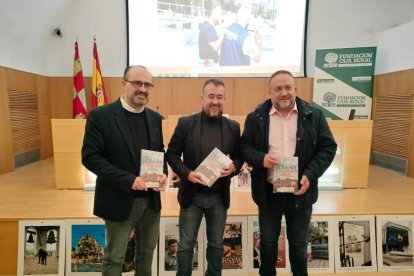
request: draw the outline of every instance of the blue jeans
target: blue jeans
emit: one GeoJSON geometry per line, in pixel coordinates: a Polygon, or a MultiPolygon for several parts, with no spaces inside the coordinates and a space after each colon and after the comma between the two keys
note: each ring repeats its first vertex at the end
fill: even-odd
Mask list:
{"type": "Polygon", "coordinates": [[[207,265],[206,276],[217,276],[221,275],[223,247],[223,238],[224,228],[227,217],[227,210],[224,205],[223,195],[219,194],[213,194],[209,195],[205,194],[197,193],[192,203],[189,207],[180,209],[179,222],[179,245],[177,257],[178,261],[178,265],[177,276],[188,276],[192,274],[192,266],[194,249],[201,221],[204,213],[206,222],[207,240],[207,248],[206,253],[207,265]]]}
{"type": "Polygon", "coordinates": [[[301,209],[295,207],[294,195],[290,194],[273,194],[272,203],[265,207],[259,207],[259,219],[260,235],[261,239],[260,244],[260,251],[261,265],[259,271],[260,276],[276,276],[276,264],[278,248],[278,240],[280,235],[282,215],[285,215],[287,237],[289,245],[289,259],[293,276],[307,276],[307,241],[308,233],[312,212],[312,207],[301,209]]]}
{"type": "Polygon", "coordinates": [[[107,246],[104,252],[102,267],[102,276],[121,276],[122,272],[122,265],[124,261],[127,247],[129,239],[132,229],[134,229],[135,235],[135,275],[144,276],[151,276],[153,254],[158,240],[159,234],[160,212],[156,212],[151,206],[149,197],[139,197],[134,199],[133,205],[129,217],[126,221],[111,221],[105,220],[107,246]]]}

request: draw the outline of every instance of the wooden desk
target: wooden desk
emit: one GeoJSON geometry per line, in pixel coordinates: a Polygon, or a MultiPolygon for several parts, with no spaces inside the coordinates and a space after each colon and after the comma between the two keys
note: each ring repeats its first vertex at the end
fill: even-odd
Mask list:
{"type": "MultiPolygon", "coordinates": [[[[368,172],[371,148],[372,124],[372,120],[362,121],[345,121],[333,120],[328,122],[331,128],[333,134],[339,145],[342,156],[342,180],[343,188],[366,188],[368,181],[368,172]]],[[[85,120],[79,119],[52,119],[52,131],[53,139],[56,185],[56,189],[83,189],[85,174],[85,170],[81,163],[81,150],[84,132],[85,120]]],[[[164,144],[167,148],[168,143],[177,123],[179,115],[170,115],[167,120],[163,120],[164,140],[164,144]]],[[[244,117],[236,115],[235,119],[242,125],[244,124],[244,117]]]]}

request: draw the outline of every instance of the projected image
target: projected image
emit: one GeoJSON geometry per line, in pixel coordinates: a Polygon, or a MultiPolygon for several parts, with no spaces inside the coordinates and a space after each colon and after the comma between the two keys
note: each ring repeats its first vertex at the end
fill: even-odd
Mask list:
{"type": "Polygon", "coordinates": [[[278,69],[282,68],[300,74],[306,0],[294,1],[283,0],[217,1],[164,0],[154,1],[146,1],[128,0],[129,30],[129,64],[146,64],[155,75],[175,77],[180,76],[226,75],[231,76],[266,76],[278,69]]]}

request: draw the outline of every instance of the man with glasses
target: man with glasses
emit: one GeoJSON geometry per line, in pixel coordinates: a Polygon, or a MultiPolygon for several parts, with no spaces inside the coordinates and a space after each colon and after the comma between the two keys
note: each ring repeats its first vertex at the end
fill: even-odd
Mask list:
{"type": "MultiPolygon", "coordinates": [[[[151,74],[144,66],[130,66],[125,69],[122,85],[123,95],[116,101],[110,104],[99,107],[90,112],[87,120],[82,150],[82,162],[86,168],[97,175],[94,203],[94,215],[103,218],[105,222],[107,247],[106,246],[102,264],[102,275],[121,275],[127,247],[131,231],[134,230],[135,236],[135,275],[146,276],[151,276],[151,269],[153,254],[158,239],[159,231],[161,202],[159,192],[164,190],[166,182],[165,174],[159,180],[161,188],[147,188],[145,183],[139,174],[141,149],[164,152],[162,129],[162,120],[160,114],[146,107],[153,84],[151,74]]],[[[167,172],[166,162],[163,171],[167,172]]]]}
{"type": "Polygon", "coordinates": [[[223,236],[230,200],[230,180],[240,168],[242,163],[239,156],[239,150],[240,128],[238,123],[223,116],[223,109],[226,95],[223,81],[216,79],[208,79],[204,84],[201,95],[202,111],[197,114],[180,118],[170,141],[166,155],[168,162],[172,169],[181,179],[178,195],[178,200],[180,205],[179,226],[178,268],[177,276],[184,276],[191,275],[193,254],[197,236],[203,215],[206,221],[207,243],[206,258],[208,263],[205,276],[221,275],[223,247],[223,236]],[[217,148],[230,157],[233,162],[222,170],[220,176],[210,188],[201,178],[201,174],[194,171],[214,148],[217,148]]]}

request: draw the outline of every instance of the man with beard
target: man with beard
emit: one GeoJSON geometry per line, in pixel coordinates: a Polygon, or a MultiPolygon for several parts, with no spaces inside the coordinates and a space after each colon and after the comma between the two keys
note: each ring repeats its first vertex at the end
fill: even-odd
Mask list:
{"type": "Polygon", "coordinates": [[[230,201],[230,181],[240,168],[242,163],[239,156],[239,150],[240,128],[238,123],[222,116],[224,103],[226,98],[224,83],[217,79],[208,79],[203,85],[201,97],[202,109],[200,113],[180,118],[170,141],[166,155],[168,162],[172,169],[180,177],[181,181],[178,193],[178,200],[180,205],[179,226],[178,269],[176,276],[191,275],[193,254],[198,232],[203,215],[205,215],[207,236],[207,247],[206,254],[207,264],[206,276],[221,275],[223,247],[223,233],[230,201]],[[210,188],[202,180],[200,174],[194,171],[214,148],[217,148],[232,159],[233,163],[222,169],[221,175],[210,188]]]}
{"type": "Polygon", "coordinates": [[[312,206],[318,198],[318,179],[330,165],[335,155],[337,146],[323,113],[296,96],[296,87],[294,78],[289,71],[281,70],[272,74],[268,81],[268,91],[270,98],[261,104],[246,117],[245,126],[240,145],[242,157],[253,167],[251,174],[253,199],[258,206],[260,233],[260,260],[261,264],[259,272],[261,276],[276,276],[277,245],[281,229],[281,219],[284,214],[286,221],[287,236],[289,243],[289,257],[293,276],[307,276],[307,239],[309,226],[312,213],[312,206]],[[299,190],[294,193],[288,193],[274,192],[273,167],[278,164],[278,157],[294,157],[298,157],[298,174],[299,190]]]}
{"type": "MultiPolygon", "coordinates": [[[[130,66],[125,69],[122,85],[123,95],[116,101],[110,104],[99,107],[90,112],[87,120],[82,150],[82,162],[85,167],[97,175],[94,203],[94,215],[103,218],[105,222],[107,244],[103,258],[102,267],[102,275],[122,275],[122,268],[131,231],[134,230],[135,235],[135,267],[136,275],[144,276],[151,276],[151,268],[154,249],[158,240],[161,204],[159,192],[165,188],[166,178],[165,174],[158,179],[162,187],[149,189],[139,174],[141,149],[164,152],[162,129],[162,120],[160,114],[146,107],[149,98],[149,94],[153,87],[151,73],[143,66],[130,66]]],[[[167,166],[164,162],[164,172],[167,172],[167,166]]]]}

